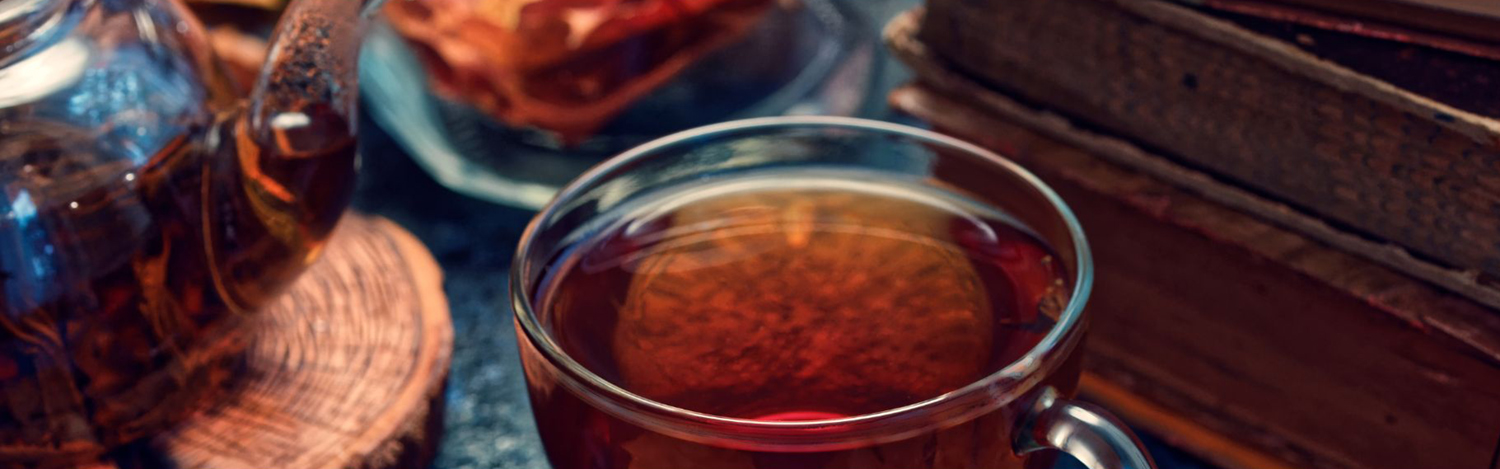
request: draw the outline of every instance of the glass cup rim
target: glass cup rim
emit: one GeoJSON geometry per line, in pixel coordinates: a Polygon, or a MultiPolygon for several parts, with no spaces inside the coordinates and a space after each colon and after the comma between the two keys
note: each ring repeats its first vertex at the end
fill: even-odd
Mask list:
{"type": "Polygon", "coordinates": [[[997,153],[959,139],[916,127],[868,119],[826,116],[782,116],[737,120],[690,129],[656,139],[626,151],[595,166],[568,184],[529,222],[520,239],[512,266],[510,292],[515,319],[524,336],[562,376],[564,383],[571,379],[581,381],[572,384],[607,393],[615,399],[611,410],[632,414],[650,412],[662,415],[669,421],[707,426],[724,425],[752,432],[802,432],[839,427],[875,424],[917,414],[925,414],[968,397],[985,394],[1005,378],[1034,378],[1032,382],[1019,385],[1017,395],[1034,385],[1047,356],[1056,349],[1072,346],[1092,287],[1093,267],[1092,258],[1082,229],[1074,214],[1055,192],[1031,172],[997,153]],[[1042,195],[1065,225],[1073,243],[1076,262],[1072,294],[1057,322],[1040,341],[1024,355],[1003,368],[952,391],[914,403],[870,413],[833,419],[796,421],[764,421],[715,415],[670,405],[646,398],[608,381],[584,367],[562,350],[540,323],[532,307],[534,280],[526,280],[527,254],[531,251],[544,221],[554,217],[560,209],[587,189],[637,160],[649,158],[669,148],[717,137],[731,137],[739,133],[784,130],[797,128],[843,129],[893,136],[952,149],[982,158],[1020,179],[1042,195]]]}

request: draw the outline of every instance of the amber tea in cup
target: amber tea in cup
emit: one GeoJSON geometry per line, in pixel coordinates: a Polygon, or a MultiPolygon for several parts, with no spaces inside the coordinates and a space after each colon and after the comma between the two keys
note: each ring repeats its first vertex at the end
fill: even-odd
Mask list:
{"type": "Polygon", "coordinates": [[[1088,285],[1087,253],[1074,220],[1047,189],[1021,170],[975,148],[915,129],[848,119],[786,118],[734,123],[667,138],[620,157],[586,176],[538,216],[522,245],[515,284],[525,366],[538,426],[554,468],[1049,468],[1053,459],[1031,450],[1048,447],[1055,429],[1113,435],[1117,441],[1079,459],[1106,467],[1148,467],[1129,437],[1094,409],[1060,400],[1076,389],[1078,313],[1088,285]],[[962,186],[984,170],[1013,174],[1015,201],[1030,204],[1014,211],[962,186]],[[1053,225],[1035,228],[1027,218],[1050,214],[1053,225]],[[1095,425],[1080,428],[1071,411],[1086,412],[1095,425]]]}

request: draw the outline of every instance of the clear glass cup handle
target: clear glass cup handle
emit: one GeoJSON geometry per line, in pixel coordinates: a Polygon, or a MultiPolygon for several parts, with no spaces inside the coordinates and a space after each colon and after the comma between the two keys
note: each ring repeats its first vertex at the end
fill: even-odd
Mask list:
{"type": "Polygon", "coordinates": [[[1061,398],[1055,389],[1049,387],[1043,391],[1021,423],[1015,444],[1017,455],[1041,449],[1056,449],[1073,456],[1090,469],[1155,469],[1154,463],[1134,434],[1116,418],[1097,406],[1061,398]]]}

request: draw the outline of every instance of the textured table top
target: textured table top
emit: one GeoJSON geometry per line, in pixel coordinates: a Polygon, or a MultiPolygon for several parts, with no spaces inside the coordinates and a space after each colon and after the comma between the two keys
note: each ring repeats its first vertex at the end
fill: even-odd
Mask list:
{"type": "MultiPolygon", "coordinates": [[[[445,290],[448,295],[455,328],[455,352],[446,399],[445,432],[435,469],[548,468],[530,411],[518,356],[508,297],[508,268],[520,233],[533,213],[463,197],[439,185],[412,161],[373,121],[362,119],[363,172],[356,204],[358,210],[387,217],[406,227],[426,243],[445,270],[445,290]]],[[[919,3],[915,0],[856,0],[871,27],[878,27],[894,14],[919,3]]],[[[1162,469],[1195,469],[1207,467],[1147,436],[1147,442],[1162,469]]],[[[886,62],[887,84],[900,84],[907,75],[894,60],[886,62]]]]}

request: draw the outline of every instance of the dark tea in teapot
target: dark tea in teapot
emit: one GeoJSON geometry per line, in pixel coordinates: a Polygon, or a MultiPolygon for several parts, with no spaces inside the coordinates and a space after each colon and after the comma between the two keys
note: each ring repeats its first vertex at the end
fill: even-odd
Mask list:
{"type": "Polygon", "coordinates": [[[355,69],[363,2],[343,0],[297,0],[285,14],[266,67],[249,100],[240,101],[211,54],[201,25],[177,2],[134,0],[0,1],[0,149],[0,341],[0,467],[70,467],[98,457],[114,446],[159,432],[192,411],[237,372],[233,364],[249,340],[240,327],[313,261],[349,202],[355,182],[355,69]]]}
{"type": "Polygon", "coordinates": [[[13,175],[6,188],[9,211],[0,232],[6,314],[1,317],[0,376],[9,392],[0,424],[20,426],[0,430],[64,435],[98,426],[118,428],[157,420],[155,402],[186,387],[211,387],[225,376],[189,375],[190,371],[212,371],[201,362],[219,359],[242,347],[231,323],[261,307],[312,259],[353,193],[355,152],[352,138],[316,154],[282,155],[244,143],[209,150],[193,143],[195,135],[181,135],[137,168],[125,161],[109,164],[91,160],[94,155],[73,152],[53,133],[36,133],[0,141],[0,170],[13,175]],[[293,198],[281,181],[311,182],[293,198]]]}

